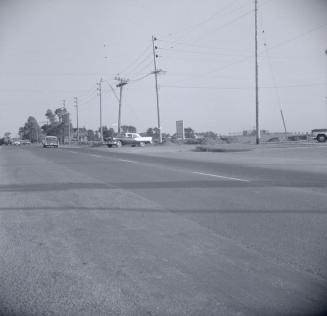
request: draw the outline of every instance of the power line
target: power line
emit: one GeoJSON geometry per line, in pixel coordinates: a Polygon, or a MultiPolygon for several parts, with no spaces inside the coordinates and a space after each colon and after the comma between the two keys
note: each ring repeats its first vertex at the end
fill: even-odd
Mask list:
{"type": "Polygon", "coordinates": [[[317,26],[311,28],[297,35],[286,40],[282,41],[279,43],[270,47],[265,49],[274,49],[284,45],[286,45],[304,36],[306,36],[311,33],[322,28],[326,27],[327,25],[327,23],[324,23],[317,26]]]}
{"type": "MultiPolygon", "coordinates": [[[[253,8],[239,15],[233,19],[207,32],[208,33],[214,32],[215,31],[219,31],[228,26],[231,25],[240,20],[244,17],[254,12],[253,8]]],[[[233,10],[232,10],[228,13],[227,14],[222,11],[220,11],[218,15],[218,13],[214,16],[225,15],[225,16],[229,15],[234,12],[238,11],[248,5],[243,5],[233,10]]],[[[273,1],[271,0],[267,0],[261,4],[260,7],[261,7],[267,3],[268,2],[273,1]]],[[[198,42],[202,40],[205,36],[203,34],[199,40],[195,40],[194,42],[198,42]]],[[[202,25],[201,23],[198,24],[202,25]]]]}
{"type": "Polygon", "coordinates": [[[152,72],[150,73],[149,73],[141,77],[135,79],[131,79],[130,82],[135,82],[140,81],[148,77],[154,73],[152,72]]]}
{"type": "MultiPolygon", "coordinates": [[[[202,89],[223,90],[251,90],[255,87],[254,86],[242,87],[226,87],[206,86],[192,86],[172,85],[160,85],[161,88],[169,88],[190,89],[202,89]]],[[[296,88],[313,87],[322,86],[325,84],[323,83],[307,83],[303,84],[294,84],[282,85],[276,87],[280,88],[296,88]]],[[[260,89],[275,89],[276,86],[259,86],[260,89]]]]}
{"type": "MultiPolygon", "coordinates": [[[[187,30],[183,31],[176,32],[174,35],[175,37],[177,34],[181,34],[186,33],[182,36],[177,36],[177,38],[181,38],[184,37],[190,33],[198,27],[208,23],[209,22],[218,16],[223,14],[225,9],[226,10],[231,6],[231,3],[228,4],[228,5],[218,10],[212,14],[208,17],[192,26],[188,27],[187,30]]],[[[234,1],[232,4],[233,5],[239,1],[234,1]]]]}
{"type": "Polygon", "coordinates": [[[136,72],[135,71],[132,75],[131,73],[131,76],[135,75],[134,76],[140,75],[143,71],[144,74],[144,71],[148,72],[152,70],[153,69],[148,67],[151,67],[153,64],[153,62],[149,59],[148,63],[146,64],[136,72]]]}
{"type": "MultiPolygon", "coordinates": [[[[265,50],[271,50],[287,44],[311,33],[317,30],[327,26],[326,22],[325,24],[320,25],[316,27],[311,28],[287,40],[281,41],[281,42],[274,45],[269,48],[266,47],[266,48],[258,53],[258,56],[262,56],[265,52],[265,50]]],[[[205,76],[210,74],[215,73],[240,63],[242,63],[251,59],[255,57],[254,53],[253,55],[247,57],[236,61],[218,68],[202,74],[197,75],[200,76],[205,76]]]]}
{"type": "Polygon", "coordinates": [[[94,94],[89,96],[88,98],[83,100],[84,101],[79,101],[79,105],[84,105],[90,103],[90,101],[91,101],[98,97],[98,95],[96,91],[95,92],[94,94]]]}
{"type": "Polygon", "coordinates": [[[219,57],[222,56],[231,56],[231,54],[240,55],[246,55],[243,53],[244,54],[236,53],[230,53],[224,52],[226,53],[219,52],[221,53],[213,52],[205,52],[188,50],[182,49],[168,48],[158,47],[159,50],[167,51],[173,53],[179,53],[190,54],[194,54],[198,55],[203,56],[211,55],[219,57]]]}
{"type": "MultiPolygon", "coordinates": [[[[269,55],[269,50],[265,50],[272,78],[272,82],[275,88],[274,89],[278,100],[280,113],[281,115],[283,125],[285,133],[285,137],[287,138],[287,131],[284,114],[283,112],[281,99],[280,95],[276,82],[276,78],[275,73],[273,69],[271,58],[270,53],[269,55]]],[[[263,27],[262,26],[262,31],[264,42],[264,46],[267,46],[266,34],[263,27]]]]}
{"type": "Polygon", "coordinates": [[[107,80],[104,80],[104,81],[108,86],[112,92],[117,101],[119,102],[119,98],[116,93],[115,89],[113,87],[107,80]]]}
{"type": "Polygon", "coordinates": [[[127,72],[128,69],[129,71],[129,68],[136,64],[139,60],[146,52],[151,46],[151,44],[148,44],[142,51],[135,60],[134,60],[129,64],[128,65],[128,66],[123,69],[120,73],[124,73],[123,74],[127,72]]]}
{"type": "MultiPolygon", "coordinates": [[[[187,46],[196,48],[203,49],[214,52],[215,51],[219,51],[224,50],[222,51],[236,52],[243,52],[245,51],[240,49],[238,50],[234,48],[222,47],[211,46],[197,45],[192,43],[177,41],[170,41],[158,39],[159,42],[167,43],[172,45],[183,46],[187,46]]],[[[175,49],[175,47],[171,46],[170,49],[175,49]]]]}
{"type": "Polygon", "coordinates": [[[92,89],[94,90],[89,93],[82,96],[79,96],[79,100],[82,100],[82,103],[85,99],[86,100],[95,95],[96,95],[97,91],[96,89],[92,89]]]}
{"type": "Polygon", "coordinates": [[[151,52],[149,53],[142,58],[144,59],[142,59],[131,68],[130,69],[128,73],[131,76],[136,73],[139,73],[140,71],[140,69],[143,69],[147,66],[141,66],[145,64],[148,65],[149,63],[149,61],[151,57],[152,53],[151,52]],[[143,68],[140,68],[141,67],[143,68]]]}

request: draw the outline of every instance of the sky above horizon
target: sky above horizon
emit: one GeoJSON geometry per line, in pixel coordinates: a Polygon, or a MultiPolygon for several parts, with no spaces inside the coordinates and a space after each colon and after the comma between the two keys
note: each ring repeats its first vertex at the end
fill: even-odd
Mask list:
{"type": "MultiPolygon", "coordinates": [[[[71,114],[72,124],[76,127],[76,112],[73,102],[74,96],[79,98],[79,126],[94,129],[99,128],[99,98],[97,94],[97,82],[103,77],[103,125],[117,129],[118,103],[110,86],[119,94],[114,77],[118,75],[131,80],[123,89],[122,108],[122,124],[136,126],[139,133],[157,125],[156,104],[151,37],[157,36],[157,67],[165,72],[159,75],[159,94],[162,132],[175,133],[176,120],[184,120],[185,127],[192,127],[196,132],[213,131],[219,134],[224,134],[249,130],[255,127],[254,19],[254,0],[203,0],[199,1],[173,0],[0,0],[0,138],[6,132],[17,134],[19,127],[23,126],[29,116],[34,116],[42,126],[46,120],[45,114],[48,109],[56,110],[66,99],[66,107],[71,114]]],[[[327,54],[327,0],[258,0],[259,97],[261,129],[277,132],[284,131],[279,109],[283,108],[287,129],[291,132],[305,132],[315,128],[327,127],[327,54]]]]}

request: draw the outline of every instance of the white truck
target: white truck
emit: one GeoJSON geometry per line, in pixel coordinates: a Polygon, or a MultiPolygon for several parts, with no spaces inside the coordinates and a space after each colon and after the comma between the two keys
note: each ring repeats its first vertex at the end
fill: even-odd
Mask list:
{"type": "Polygon", "coordinates": [[[123,145],[139,146],[142,147],[146,145],[144,144],[151,144],[152,142],[152,137],[145,137],[141,136],[137,133],[122,133],[111,139],[107,141],[107,146],[110,147],[120,147],[123,145]]]}
{"type": "Polygon", "coordinates": [[[314,139],[315,139],[319,142],[325,142],[327,139],[327,129],[313,129],[311,132],[314,139]]]}

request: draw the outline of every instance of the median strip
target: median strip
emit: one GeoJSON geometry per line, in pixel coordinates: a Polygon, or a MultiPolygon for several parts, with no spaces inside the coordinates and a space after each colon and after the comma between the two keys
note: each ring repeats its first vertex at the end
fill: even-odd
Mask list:
{"type": "Polygon", "coordinates": [[[213,177],[220,178],[228,180],[238,181],[245,182],[249,182],[249,180],[237,178],[224,176],[213,174],[204,173],[200,172],[192,172],[193,174],[197,174],[207,176],[213,177]]]}

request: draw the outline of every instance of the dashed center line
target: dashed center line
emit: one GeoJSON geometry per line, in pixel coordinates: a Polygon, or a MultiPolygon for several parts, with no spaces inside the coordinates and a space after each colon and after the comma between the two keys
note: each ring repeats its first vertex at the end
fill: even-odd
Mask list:
{"type": "Polygon", "coordinates": [[[138,164],[138,162],[129,160],[122,159],[118,159],[119,161],[131,163],[138,164]]]}
{"type": "MultiPolygon", "coordinates": [[[[195,171],[193,171],[192,174],[195,174],[205,176],[218,178],[235,181],[246,182],[250,182],[250,180],[239,178],[225,176],[214,174],[206,173],[195,171]]],[[[123,159],[116,159],[119,161],[127,163],[135,164],[139,164],[141,162],[131,160],[123,159]]],[[[94,154],[88,154],[91,156],[98,158],[102,158],[102,156],[94,154]]],[[[70,152],[78,154],[77,152],[71,151],[70,152]]],[[[174,170],[177,171],[182,171],[180,170],[174,170]]]]}
{"type": "Polygon", "coordinates": [[[200,175],[213,177],[220,178],[228,180],[231,180],[245,182],[249,182],[249,180],[237,178],[224,176],[213,174],[204,173],[200,172],[191,172],[194,174],[198,174],[200,175]]]}

